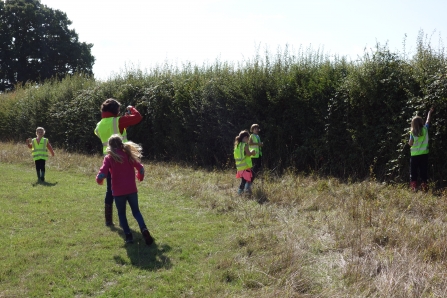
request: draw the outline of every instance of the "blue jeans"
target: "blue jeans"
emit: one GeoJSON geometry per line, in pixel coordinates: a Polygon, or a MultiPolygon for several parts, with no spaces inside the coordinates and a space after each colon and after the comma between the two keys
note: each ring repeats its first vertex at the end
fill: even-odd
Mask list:
{"type": "Polygon", "coordinates": [[[137,222],[141,230],[147,227],[146,226],[143,217],[139,209],[138,200],[138,193],[127,194],[129,195],[117,196],[114,197],[119,219],[120,224],[125,234],[129,234],[130,230],[126,214],[126,204],[128,201],[133,215],[137,222]]]}

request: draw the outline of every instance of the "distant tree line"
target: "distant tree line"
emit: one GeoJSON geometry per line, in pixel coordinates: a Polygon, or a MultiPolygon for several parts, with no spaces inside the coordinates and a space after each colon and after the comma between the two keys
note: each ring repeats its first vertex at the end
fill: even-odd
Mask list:
{"type": "Polygon", "coordinates": [[[2,140],[22,141],[33,135],[37,126],[44,126],[53,144],[73,151],[100,154],[101,143],[92,132],[100,117],[100,105],[106,98],[113,97],[120,101],[123,106],[134,105],[144,117],[141,123],[129,129],[129,139],[143,145],[145,157],[150,160],[180,162],[199,167],[223,169],[234,167],[232,152],[234,137],[255,122],[261,125],[261,138],[265,142],[264,157],[265,171],[279,173],[288,170],[347,178],[372,178],[385,181],[408,182],[409,148],[407,144],[411,118],[416,115],[425,116],[431,106],[435,107],[430,133],[430,176],[441,185],[447,174],[446,160],[447,144],[446,116],[447,108],[447,66],[444,49],[433,49],[421,33],[417,45],[416,53],[410,57],[389,51],[388,46],[378,46],[355,61],[347,61],[344,57],[335,59],[310,50],[291,54],[288,49],[275,55],[267,53],[237,65],[216,61],[213,65],[199,67],[187,64],[180,68],[168,66],[152,69],[148,74],[134,69],[102,83],[81,75],[45,83],[38,88],[29,85],[0,97],[0,136],[2,140]]]}
{"type": "Polygon", "coordinates": [[[72,24],[65,13],[59,10],[53,10],[41,4],[39,0],[7,0],[0,2],[0,91],[13,90],[16,85],[31,82],[39,83],[51,78],[62,78],[80,71],[93,76],[92,68],[95,60],[91,53],[92,44],[79,42],[77,33],[68,27],[72,24]]]}

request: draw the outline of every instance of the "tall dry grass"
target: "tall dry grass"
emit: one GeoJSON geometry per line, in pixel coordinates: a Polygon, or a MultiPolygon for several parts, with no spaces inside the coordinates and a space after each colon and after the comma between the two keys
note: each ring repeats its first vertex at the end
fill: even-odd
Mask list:
{"type": "MultiPolygon", "coordinates": [[[[405,185],[390,185],[367,181],[357,183],[345,182],[332,178],[322,178],[315,175],[298,175],[289,173],[279,176],[272,172],[266,173],[254,182],[254,193],[252,197],[236,196],[237,181],[234,176],[234,171],[210,171],[173,164],[157,163],[146,163],[146,185],[169,192],[179,192],[200,204],[205,212],[213,212],[231,217],[240,226],[230,238],[231,257],[221,257],[216,264],[216,273],[228,282],[240,279],[247,290],[246,297],[447,297],[447,251],[446,247],[447,237],[447,196],[444,192],[411,193],[405,185]]],[[[75,171],[94,176],[102,160],[101,156],[90,156],[74,154],[56,149],[56,156],[49,159],[47,166],[49,171],[75,171]]],[[[0,162],[33,166],[29,151],[24,144],[0,143],[0,162]]]]}

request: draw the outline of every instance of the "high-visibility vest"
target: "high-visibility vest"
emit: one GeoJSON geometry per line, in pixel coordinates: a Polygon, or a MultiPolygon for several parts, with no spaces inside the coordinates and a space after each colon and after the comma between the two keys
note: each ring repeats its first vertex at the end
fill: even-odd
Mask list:
{"type": "Polygon", "coordinates": [[[252,168],[252,161],[250,156],[245,156],[245,150],[246,143],[242,142],[241,142],[234,148],[234,152],[233,152],[235,160],[237,171],[245,170],[251,168],[252,168]]]}
{"type": "Polygon", "coordinates": [[[41,139],[39,144],[37,141],[37,138],[33,138],[35,139],[32,139],[32,156],[34,161],[37,160],[47,160],[48,158],[48,148],[47,150],[48,139],[44,138],[41,139]]]}
{"type": "Polygon", "coordinates": [[[255,150],[256,154],[251,157],[253,158],[260,158],[258,157],[262,156],[262,149],[258,144],[262,143],[261,142],[259,135],[253,134],[251,134],[252,138],[252,142],[257,144],[251,145],[249,147],[250,150],[255,150]]]}
{"type": "Polygon", "coordinates": [[[119,126],[119,118],[121,117],[107,117],[109,118],[104,118],[99,122],[97,124],[95,131],[94,131],[96,135],[100,138],[103,146],[103,154],[107,156],[107,152],[108,140],[113,134],[118,134],[122,136],[123,140],[123,142],[127,142],[127,134],[126,129],[124,129],[122,134],[120,133],[119,126]]]}
{"type": "Polygon", "coordinates": [[[422,136],[415,136],[411,131],[410,133],[414,140],[413,144],[411,147],[411,156],[415,156],[429,153],[428,145],[429,139],[428,131],[425,125],[422,129],[422,136]]]}

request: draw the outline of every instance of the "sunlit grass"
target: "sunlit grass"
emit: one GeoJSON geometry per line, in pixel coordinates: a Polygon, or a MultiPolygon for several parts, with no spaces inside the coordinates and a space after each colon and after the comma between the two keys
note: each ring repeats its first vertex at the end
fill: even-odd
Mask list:
{"type": "Polygon", "coordinates": [[[72,154],[56,148],[56,156],[47,162],[47,183],[36,184],[33,161],[25,144],[0,143],[1,194],[0,207],[3,213],[1,219],[0,296],[11,297],[45,296],[60,297],[270,297],[445,297],[447,287],[445,267],[447,259],[446,240],[446,195],[442,193],[411,193],[406,186],[392,186],[371,181],[352,183],[310,175],[266,173],[253,184],[254,195],[250,197],[236,195],[237,182],[234,171],[209,171],[167,163],[145,163],[146,180],[138,184],[142,213],[156,239],[156,245],[149,249],[142,244],[135,219],[128,215],[137,240],[132,246],[124,246],[120,227],[110,230],[103,225],[103,188],[95,184],[94,178],[103,157],[72,154]]]}

